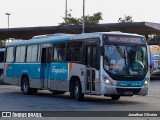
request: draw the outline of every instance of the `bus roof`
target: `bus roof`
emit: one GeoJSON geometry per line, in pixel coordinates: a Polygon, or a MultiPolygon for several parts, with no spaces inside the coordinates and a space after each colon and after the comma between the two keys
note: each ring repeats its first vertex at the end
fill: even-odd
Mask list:
{"type": "Polygon", "coordinates": [[[96,37],[100,37],[104,34],[119,35],[129,35],[142,37],[142,35],[134,34],[126,33],[122,33],[118,31],[113,31],[109,32],[97,32],[91,33],[75,34],[66,34],[62,33],[52,34],[42,35],[34,36],[32,39],[20,41],[6,43],[8,44],[5,46],[15,46],[22,45],[31,44],[46,43],[51,42],[66,41],[77,39],[92,38],[96,37]]]}

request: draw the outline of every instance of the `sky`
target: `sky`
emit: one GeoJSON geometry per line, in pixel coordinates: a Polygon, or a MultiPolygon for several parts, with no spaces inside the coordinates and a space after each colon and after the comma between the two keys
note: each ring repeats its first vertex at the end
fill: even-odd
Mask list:
{"type": "MultiPolygon", "coordinates": [[[[57,26],[59,22],[60,23],[64,21],[62,19],[65,15],[65,4],[66,0],[0,0],[0,28],[7,28],[8,26],[8,18],[6,14],[4,13],[9,13],[11,14],[9,19],[10,23],[10,28],[25,27],[47,26],[57,26]]],[[[127,15],[132,16],[133,21],[136,22],[144,22],[142,21],[160,23],[160,0],[85,0],[85,15],[92,15],[97,12],[102,12],[102,18],[104,19],[99,22],[102,23],[117,23],[120,17],[124,18],[124,15],[129,16],[127,15]]],[[[83,0],[68,0],[68,10],[72,9],[71,13],[73,17],[77,17],[78,18],[82,16],[83,12],[83,0]]]]}

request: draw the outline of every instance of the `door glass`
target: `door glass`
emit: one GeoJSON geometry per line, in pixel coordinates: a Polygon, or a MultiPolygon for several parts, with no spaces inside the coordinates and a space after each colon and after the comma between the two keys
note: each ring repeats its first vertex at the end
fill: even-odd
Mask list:
{"type": "Polygon", "coordinates": [[[91,59],[92,61],[91,51],[91,47],[89,45],[87,48],[87,67],[91,67],[92,66],[92,62],[91,59]]]}
{"type": "Polygon", "coordinates": [[[87,58],[86,56],[87,60],[87,65],[88,69],[87,70],[87,90],[91,92],[91,91],[95,91],[95,69],[99,60],[98,59],[97,50],[96,46],[87,46],[87,58]]]}
{"type": "Polygon", "coordinates": [[[42,77],[44,81],[43,80],[44,86],[45,87],[50,87],[48,86],[49,84],[48,78],[49,80],[50,78],[50,69],[51,55],[51,48],[43,48],[42,51],[41,64],[42,62],[41,67],[43,73],[41,73],[42,75],[42,77]]]}
{"type": "Polygon", "coordinates": [[[95,46],[87,46],[87,67],[91,67],[94,68],[99,69],[99,55],[97,49],[97,47],[95,46]]]}
{"type": "Polygon", "coordinates": [[[91,84],[92,87],[92,91],[95,91],[95,70],[96,69],[92,70],[92,86],[91,84]]]}

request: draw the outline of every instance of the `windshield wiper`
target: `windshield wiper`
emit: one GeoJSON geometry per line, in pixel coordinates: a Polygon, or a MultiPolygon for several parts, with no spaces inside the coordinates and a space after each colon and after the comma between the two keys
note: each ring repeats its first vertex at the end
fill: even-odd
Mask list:
{"type": "Polygon", "coordinates": [[[110,64],[108,56],[105,55],[104,58],[106,62],[107,65],[110,66],[110,64]]]}
{"type": "Polygon", "coordinates": [[[115,45],[115,46],[121,57],[124,58],[125,62],[125,66],[127,63],[126,55],[126,51],[125,48],[123,52],[123,49],[121,47],[116,44],[115,45]]]}
{"type": "Polygon", "coordinates": [[[121,47],[119,47],[116,43],[115,45],[117,50],[123,59],[124,57],[125,59],[125,50],[124,53],[121,47]]]}

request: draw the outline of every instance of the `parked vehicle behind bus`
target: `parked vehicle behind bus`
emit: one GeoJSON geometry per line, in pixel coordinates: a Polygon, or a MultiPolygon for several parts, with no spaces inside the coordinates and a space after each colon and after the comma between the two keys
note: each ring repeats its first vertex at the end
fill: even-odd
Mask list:
{"type": "Polygon", "coordinates": [[[150,60],[151,72],[152,77],[154,75],[160,75],[160,46],[156,45],[149,45],[150,60]]]}
{"type": "Polygon", "coordinates": [[[122,96],[126,96],[141,95],[145,96],[148,92],[148,84],[150,77],[148,59],[148,54],[147,45],[146,41],[144,37],[136,34],[130,34],[118,32],[104,32],[98,33],[72,34],[60,34],[37,36],[30,40],[23,41],[17,42],[12,42],[6,46],[5,71],[5,82],[15,85],[20,86],[24,94],[36,94],[38,89],[43,89],[43,88],[51,90],[55,94],[70,92],[71,97],[77,100],[81,100],[84,98],[84,94],[87,95],[102,95],[110,97],[114,100],[118,100],[122,96]]]}
{"type": "Polygon", "coordinates": [[[3,73],[4,67],[4,57],[5,47],[0,47],[0,76],[1,78],[3,73]]]}

